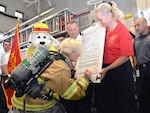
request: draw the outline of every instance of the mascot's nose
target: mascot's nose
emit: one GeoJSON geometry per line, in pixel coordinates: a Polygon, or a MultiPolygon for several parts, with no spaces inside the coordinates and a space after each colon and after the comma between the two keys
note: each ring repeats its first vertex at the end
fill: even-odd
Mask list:
{"type": "Polygon", "coordinates": [[[40,44],[43,45],[46,43],[43,41],[41,41],[40,44]]]}

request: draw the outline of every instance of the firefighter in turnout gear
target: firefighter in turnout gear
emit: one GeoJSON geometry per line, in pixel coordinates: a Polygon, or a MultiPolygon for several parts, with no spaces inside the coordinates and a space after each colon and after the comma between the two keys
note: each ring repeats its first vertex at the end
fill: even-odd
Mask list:
{"type": "MultiPolygon", "coordinates": [[[[14,93],[12,100],[14,111],[16,113],[62,113],[66,113],[66,112],[63,106],[59,103],[60,97],[65,99],[72,100],[78,100],[84,97],[85,96],[85,92],[89,84],[90,75],[85,71],[80,79],[76,80],[73,78],[71,73],[73,69],[73,65],[72,62],[76,62],[76,61],[80,55],[81,47],[82,46],[81,42],[71,38],[66,38],[68,39],[63,40],[59,46],[60,53],[63,55],[64,59],[54,60],[52,64],[47,67],[37,80],[39,84],[44,84],[41,91],[40,92],[41,97],[39,96],[33,99],[30,95],[26,94],[20,97],[17,97],[14,93]]],[[[34,89],[34,86],[33,88],[31,87],[30,89],[34,89]]]]}

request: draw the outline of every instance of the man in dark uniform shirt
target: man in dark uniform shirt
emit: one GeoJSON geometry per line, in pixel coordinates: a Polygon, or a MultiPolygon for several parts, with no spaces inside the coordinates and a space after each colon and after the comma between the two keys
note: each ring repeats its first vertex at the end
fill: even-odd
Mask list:
{"type": "Polygon", "coordinates": [[[142,113],[150,113],[150,32],[148,28],[147,22],[145,18],[138,18],[135,22],[135,28],[139,36],[135,38],[134,43],[134,47],[136,60],[138,69],[139,69],[140,75],[136,80],[137,90],[138,99],[139,103],[140,111],[142,113]]]}

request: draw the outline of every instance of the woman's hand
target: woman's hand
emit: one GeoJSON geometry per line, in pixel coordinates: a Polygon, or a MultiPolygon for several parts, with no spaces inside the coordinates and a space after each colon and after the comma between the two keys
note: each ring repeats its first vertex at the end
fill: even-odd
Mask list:
{"type": "Polygon", "coordinates": [[[101,80],[104,78],[108,70],[106,69],[108,68],[104,68],[101,70],[102,71],[98,73],[101,74],[101,80]]]}
{"type": "MultiPolygon", "coordinates": [[[[101,78],[102,80],[105,76],[108,70],[106,69],[108,68],[104,68],[98,73],[101,74],[101,78]]],[[[92,73],[91,72],[88,68],[84,73],[85,73],[85,77],[87,77],[90,81],[92,73]]]]}
{"type": "Polygon", "coordinates": [[[101,74],[101,78],[102,80],[105,76],[107,72],[108,71],[112,69],[116,68],[124,63],[129,60],[129,57],[127,56],[121,56],[117,59],[113,62],[113,63],[108,66],[104,68],[99,72],[101,74]]]}

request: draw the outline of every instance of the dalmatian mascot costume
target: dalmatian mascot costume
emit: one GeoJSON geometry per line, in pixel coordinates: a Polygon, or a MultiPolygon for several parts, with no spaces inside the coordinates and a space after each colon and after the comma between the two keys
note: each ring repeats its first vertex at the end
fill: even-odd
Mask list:
{"type": "Polygon", "coordinates": [[[35,23],[33,30],[30,34],[28,43],[29,43],[28,47],[26,51],[26,55],[25,53],[26,58],[32,53],[34,49],[39,47],[43,47],[49,50],[52,50],[57,51],[56,47],[57,48],[59,44],[59,41],[52,36],[49,32],[49,28],[48,25],[41,22],[40,22],[36,24],[35,23]]]}

